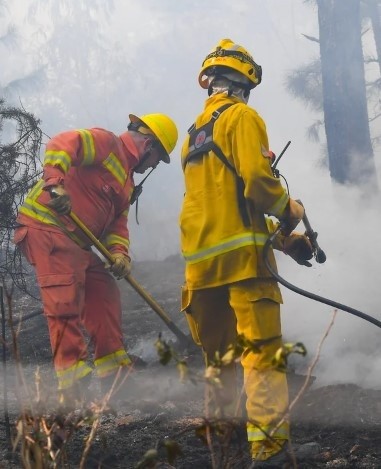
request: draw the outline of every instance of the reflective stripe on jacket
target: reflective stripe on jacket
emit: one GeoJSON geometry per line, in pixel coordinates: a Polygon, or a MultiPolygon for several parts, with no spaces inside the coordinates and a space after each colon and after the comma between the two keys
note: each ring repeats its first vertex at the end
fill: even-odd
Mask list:
{"type": "MultiPolygon", "coordinates": [[[[254,277],[267,277],[269,274],[262,259],[263,246],[269,234],[265,214],[278,217],[282,216],[288,203],[289,197],[278,179],[273,176],[268,151],[269,147],[265,124],[256,111],[233,97],[229,97],[224,94],[217,94],[207,99],[204,112],[196,118],[196,129],[210,120],[213,111],[230,102],[235,104],[223,112],[214,125],[213,139],[244,182],[245,188],[244,192],[252,227],[245,227],[239,212],[235,175],[211,152],[189,161],[184,170],[185,184],[185,194],[180,216],[181,242],[182,253],[186,262],[186,279],[189,289],[207,288],[254,277]]],[[[182,161],[186,158],[189,151],[189,136],[182,148],[182,161]]],[[[276,269],[273,253],[270,251],[270,261],[276,269]]]]}
{"type": "Polygon", "coordinates": [[[68,217],[58,215],[46,205],[51,197],[46,189],[52,185],[63,184],[70,196],[73,212],[77,215],[96,237],[100,239],[111,252],[128,252],[129,244],[129,235],[127,227],[127,220],[130,198],[134,185],[131,168],[136,162],[135,148],[132,139],[125,145],[119,137],[104,129],[93,128],[76,130],[60,133],[48,142],[45,153],[43,178],[29,192],[19,212],[18,222],[25,225],[44,224],[46,229],[54,230],[59,229],[65,232],[73,239],[83,245],[89,242],[68,217]]]}
{"type": "Polygon", "coordinates": [[[220,242],[198,250],[192,253],[184,253],[184,258],[187,264],[197,263],[202,261],[225,253],[242,247],[251,245],[264,246],[268,236],[264,234],[258,234],[251,232],[245,232],[222,240],[220,242]]]}

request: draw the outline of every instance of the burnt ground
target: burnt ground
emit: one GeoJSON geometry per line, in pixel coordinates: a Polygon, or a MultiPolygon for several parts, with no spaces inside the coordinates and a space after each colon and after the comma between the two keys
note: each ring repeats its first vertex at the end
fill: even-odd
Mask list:
{"type": "MultiPolygon", "coordinates": [[[[124,329],[126,344],[136,362],[134,376],[127,378],[121,399],[112,411],[105,412],[101,417],[84,468],[99,468],[174,467],[179,469],[236,468],[249,468],[250,464],[243,420],[232,425],[217,426],[212,422],[211,447],[205,443],[205,419],[202,357],[199,350],[181,348],[163,322],[125,282],[121,281],[124,310],[124,329]],[[160,363],[154,344],[160,332],[179,357],[186,359],[190,375],[196,378],[182,382],[174,359],[164,366],[160,363]],[[150,465],[143,455],[157,448],[157,462],[150,465]],[[171,453],[179,455],[171,461],[171,453]],[[219,431],[216,437],[214,429],[219,431]]],[[[316,381],[299,400],[292,412],[292,437],[294,446],[313,441],[319,443],[321,449],[314,459],[298,464],[299,468],[381,468],[381,390],[363,389],[353,384],[318,387],[316,381]]],[[[23,467],[19,457],[20,443],[15,452],[10,452],[7,443],[5,404],[7,408],[12,435],[15,431],[15,422],[25,408],[32,403],[37,416],[39,407],[49,423],[49,415],[56,415],[55,380],[50,366],[51,356],[47,330],[43,316],[39,314],[21,324],[17,332],[17,342],[26,385],[22,387],[16,377],[15,358],[9,352],[6,369],[7,399],[4,399],[4,367],[1,374],[0,413],[0,469],[23,467]],[[42,397],[37,406],[37,383],[42,397]]],[[[179,312],[179,296],[182,279],[182,264],[176,256],[161,262],[143,262],[135,265],[133,274],[135,278],[158,302],[182,331],[188,333],[184,318],[179,312]]],[[[67,439],[64,461],[55,467],[77,468],[91,429],[91,422],[83,419],[81,410],[65,416],[81,422],[67,439]]],[[[40,303],[14,293],[14,315],[27,314],[39,308],[40,303]]],[[[290,392],[294,396],[304,381],[304,377],[289,373],[290,392]]],[[[91,390],[97,393],[97,384],[95,379],[91,390]]],[[[11,344],[10,332],[7,327],[7,342],[11,344]]],[[[29,281],[33,287],[33,275],[29,281]]]]}

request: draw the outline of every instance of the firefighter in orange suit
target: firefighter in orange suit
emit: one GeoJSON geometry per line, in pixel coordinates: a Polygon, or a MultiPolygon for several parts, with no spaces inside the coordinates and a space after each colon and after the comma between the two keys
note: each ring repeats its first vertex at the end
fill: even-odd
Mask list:
{"type": "Polygon", "coordinates": [[[157,166],[160,161],[169,162],[169,155],[175,147],[178,135],[176,126],[170,118],[163,114],[149,114],[141,117],[131,115],[127,131],[118,136],[107,130],[99,128],[72,130],[58,134],[47,143],[45,154],[42,179],[31,189],[19,211],[14,240],[35,270],[47,321],[59,388],[64,396],[69,396],[85,390],[93,369],[88,362],[88,350],[82,331],[82,325],[89,335],[94,351],[94,368],[102,383],[110,383],[120,367],[127,367],[131,362],[124,347],[121,325],[121,304],[118,286],[109,269],[118,279],[130,273],[129,240],[127,217],[134,186],[133,175],[157,166]],[[67,215],[72,210],[113,255],[114,263],[107,268],[99,257],[93,252],[89,241],[67,215]]]}
{"type": "MultiPolygon", "coordinates": [[[[180,216],[181,246],[186,266],[182,303],[193,338],[203,348],[207,364],[214,360],[217,351],[221,357],[235,340],[238,333],[253,341],[262,342],[259,354],[246,349],[241,356],[247,399],[246,405],[248,418],[247,429],[252,458],[256,463],[255,467],[266,467],[284,455],[289,433],[289,424],[287,419],[278,426],[288,407],[288,390],[285,374],[274,369],[272,362],[275,352],[282,345],[280,315],[281,293],[278,285],[266,268],[262,256],[263,246],[274,226],[268,216],[273,216],[284,223],[286,236],[282,235],[276,240],[279,249],[284,250],[302,264],[313,256],[308,238],[292,231],[303,217],[304,208],[291,198],[271,171],[271,153],[264,122],[255,110],[247,105],[250,91],[261,82],[261,68],[244,48],[228,39],[223,39],[204,60],[199,76],[199,84],[209,92],[203,111],[189,130],[182,149],[182,163],[185,180],[185,193],[180,216]]],[[[223,387],[219,392],[219,405],[229,416],[229,406],[234,402],[235,392],[234,364],[222,368],[220,377],[223,387]]],[[[273,251],[270,250],[271,267],[276,268],[273,251]]]]}

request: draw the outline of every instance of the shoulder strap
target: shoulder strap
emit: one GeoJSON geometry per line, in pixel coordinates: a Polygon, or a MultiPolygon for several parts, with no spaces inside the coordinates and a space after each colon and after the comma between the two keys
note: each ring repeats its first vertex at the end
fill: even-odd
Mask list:
{"type": "Polygon", "coordinates": [[[189,151],[182,163],[184,170],[187,163],[192,159],[213,150],[217,154],[218,150],[222,157],[223,163],[230,167],[231,165],[213,140],[213,129],[216,121],[225,110],[235,104],[233,103],[228,103],[215,110],[212,114],[210,121],[197,129],[196,128],[195,123],[187,130],[190,136],[189,141],[189,151]]]}
{"type": "Polygon", "coordinates": [[[201,156],[207,154],[212,151],[219,159],[234,175],[236,179],[237,197],[239,209],[243,223],[246,227],[251,225],[246,205],[246,200],[244,196],[244,183],[242,178],[238,176],[235,168],[226,157],[219,146],[213,141],[213,129],[216,121],[225,110],[235,104],[233,103],[229,103],[222,106],[213,112],[210,121],[197,129],[194,123],[188,130],[190,136],[189,141],[189,151],[182,163],[183,167],[183,170],[185,170],[186,165],[190,160],[201,156]]]}

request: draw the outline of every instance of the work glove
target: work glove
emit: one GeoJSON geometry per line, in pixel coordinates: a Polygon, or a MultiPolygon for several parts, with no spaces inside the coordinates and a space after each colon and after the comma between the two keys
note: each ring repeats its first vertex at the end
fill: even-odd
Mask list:
{"type": "Polygon", "coordinates": [[[122,253],[117,253],[113,255],[114,263],[108,266],[109,269],[117,279],[120,279],[130,274],[131,270],[131,265],[130,258],[126,255],[122,253]]]}
{"type": "Polygon", "coordinates": [[[70,197],[62,185],[57,185],[49,188],[48,190],[51,196],[51,200],[46,204],[51,208],[56,211],[60,215],[66,215],[70,213],[71,209],[71,202],[70,197]]]}
{"type": "Polygon", "coordinates": [[[294,259],[298,264],[310,267],[313,265],[308,261],[313,258],[313,248],[307,236],[303,234],[295,232],[284,238],[283,247],[283,251],[288,255],[294,259]]]}
{"type": "Polygon", "coordinates": [[[295,200],[290,198],[288,206],[286,210],[286,213],[284,217],[281,221],[282,225],[282,233],[286,236],[290,235],[290,234],[296,227],[302,219],[304,215],[304,207],[295,200]]]}

